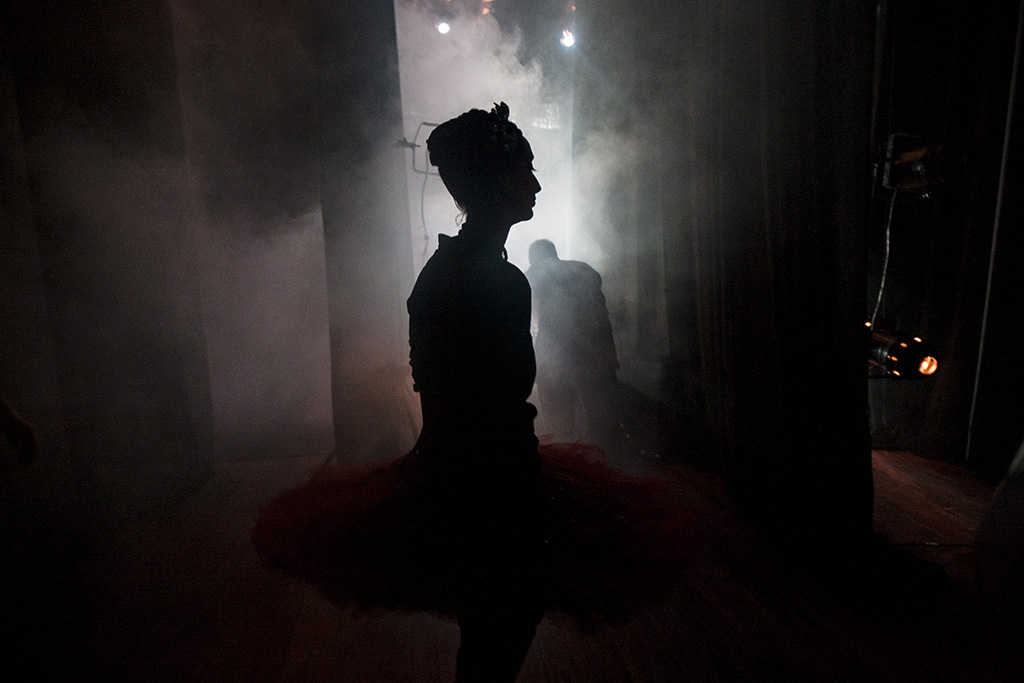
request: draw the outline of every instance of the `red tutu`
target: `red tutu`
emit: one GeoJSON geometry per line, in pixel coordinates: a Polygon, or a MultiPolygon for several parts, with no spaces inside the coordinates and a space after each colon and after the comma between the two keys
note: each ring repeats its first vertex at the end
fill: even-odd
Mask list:
{"type": "MultiPolygon", "coordinates": [[[[325,470],[306,483],[282,493],[262,508],[252,533],[252,541],[266,562],[287,574],[317,585],[328,599],[342,608],[424,611],[451,616],[455,612],[451,545],[430,510],[432,491],[419,483],[414,453],[396,461],[372,467],[337,466],[325,470]]],[[[543,570],[547,607],[578,619],[621,616],[666,594],[681,577],[681,565],[694,556],[695,520],[674,482],[659,477],[635,477],[608,467],[599,448],[582,444],[541,444],[541,490],[545,504],[543,570]]]]}

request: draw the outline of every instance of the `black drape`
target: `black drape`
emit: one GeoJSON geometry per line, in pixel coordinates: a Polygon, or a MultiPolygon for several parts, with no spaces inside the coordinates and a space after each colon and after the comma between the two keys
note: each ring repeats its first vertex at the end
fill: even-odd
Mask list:
{"type": "Polygon", "coordinates": [[[646,165],[619,184],[625,189],[608,208],[624,216],[657,205],[663,231],[672,366],[686,378],[673,386],[697,399],[707,416],[728,484],[736,499],[758,517],[793,524],[868,529],[871,523],[871,485],[863,330],[865,278],[864,240],[869,208],[874,2],[707,2],[645,3],[642,9],[627,11],[626,3],[604,2],[583,11],[584,32],[593,46],[582,45],[577,98],[579,137],[605,127],[639,138],[646,165]]]}
{"type": "MultiPolygon", "coordinates": [[[[1024,435],[1020,417],[1024,404],[1024,364],[1017,362],[1021,341],[1024,337],[1024,233],[1019,229],[1024,219],[1024,202],[1018,188],[1024,186],[1024,101],[1021,94],[1020,80],[1024,67],[1024,3],[1020,3],[1016,20],[1017,28],[1007,101],[1007,111],[993,213],[993,223],[979,351],[979,361],[976,370],[966,456],[968,467],[994,483],[1005,476],[1020,479],[1020,466],[1015,473],[1009,471],[1024,435]]],[[[1003,46],[1010,42],[1004,38],[1003,46]]]]}
{"type": "Polygon", "coordinates": [[[100,561],[110,531],[124,520],[176,503],[210,477],[211,409],[194,253],[185,235],[187,183],[170,14],[163,1],[45,3],[12,1],[0,5],[0,107],[0,205],[0,391],[38,431],[40,447],[34,461],[20,467],[4,439],[0,447],[0,575],[0,638],[9,675],[34,680],[73,680],[95,669],[87,642],[109,592],[100,561]]]}
{"type": "Polygon", "coordinates": [[[869,3],[813,2],[762,2],[757,10],[724,7],[710,24],[717,39],[709,48],[719,57],[709,80],[718,86],[705,116],[717,135],[709,139],[708,172],[715,180],[713,221],[698,228],[695,238],[709,273],[701,278],[702,300],[717,303],[718,311],[705,303],[701,329],[701,354],[711,360],[709,407],[722,419],[727,480],[739,498],[761,513],[787,521],[870,526],[870,466],[865,407],[866,380],[862,345],[864,257],[869,162],[870,86],[874,11],[869,3]]]}
{"type": "Polygon", "coordinates": [[[333,398],[337,455],[344,460],[391,459],[412,447],[418,427],[417,401],[411,392],[405,300],[412,286],[412,257],[405,168],[405,150],[394,143],[403,137],[396,29],[393,3],[316,3],[312,26],[316,55],[318,109],[322,134],[321,181],[330,322],[333,398]]]}
{"type": "MultiPolygon", "coordinates": [[[[0,390],[13,396],[45,433],[62,431],[71,453],[62,477],[74,480],[82,497],[112,509],[166,502],[191,489],[210,475],[211,407],[193,250],[180,231],[186,220],[186,177],[171,17],[165,2],[79,2],[71,6],[13,1],[3,4],[4,57],[10,85],[3,142],[5,164],[13,164],[2,180],[4,203],[23,207],[3,252],[4,268],[21,276],[15,285],[31,295],[31,311],[18,302],[15,316],[3,321],[5,365],[0,390]]],[[[49,449],[41,453],[39,468],[52,467],[57,454],[49,449]]]]}
{"type": "Polygon", "coordinates": [[[1024,402],[1020,371],[1011,361],[1022,332],[1019,277],[1023,267],[1019,238],[1020,205],[1013,188],[1020,185],[1020,95],[1012,119],[1010,94],[1021,4],[1018,0],[1000,0],[980,11],[974,4],[961,1],[888,0],[882,17],[876,127],[877,157],[881,160],[869,240],[869,292],[873,304],[880,285],[887,234],[890,242],[890,257],[880,315],[885,324],[917,334],[934,344],[940,361],[939,373],[925,382],[871,381],[872,430],[876,447],[910,450],[925,456],[965,464],[995,482],[1003,475],[1023,435],[1017,417],[1024,402]],[[891,139],[897,151],[929,150],[919,177],[912,178],[916,187],[900,191],[893,202],[893,183],[884,184],[884,152],[891,139]]]}

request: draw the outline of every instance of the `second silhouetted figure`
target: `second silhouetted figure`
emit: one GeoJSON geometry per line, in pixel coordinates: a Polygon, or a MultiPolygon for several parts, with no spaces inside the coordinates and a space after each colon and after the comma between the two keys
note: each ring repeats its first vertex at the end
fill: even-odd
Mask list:
{"type": "Polygon", "coordinates": [[[600,274],[585,262],[559,259],[555,245],[543,238],[532,243],[529,249],[530,266],[526,274],[533,291],[533,306],[537,327],[535,345],[538,365],[537,388],[541,411],[558,440],[594,440],[601,446],[602,436],[615,429],[612,401],[618,366],[617,354],[600,274]]]}

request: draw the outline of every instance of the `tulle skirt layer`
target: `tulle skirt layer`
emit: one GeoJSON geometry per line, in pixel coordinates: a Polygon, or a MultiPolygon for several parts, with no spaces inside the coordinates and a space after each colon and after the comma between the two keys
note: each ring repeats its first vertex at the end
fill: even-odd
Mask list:
{"type": "Polygon", "coordinates": [[[693,556],[696,537],[694,519],[673,482],[657,477],[633,477],[607,466],[599,449],[585,444],[542,444],[539,485],[517,490],[466,488],[427,473],[422,454],[416,451],[396,461],[372,467],[337,466],[318,473],[313,479],[272,499],[260,512],[251,537],[262,559],[280,571],[318,586],[327,598],[342,608],[421,611],[453,616],[472,591],[503,591],[502,586],[537,597],[547,609],[579,619],[620,616],[662,597],[680,577],[683,564],[693,556]]]}

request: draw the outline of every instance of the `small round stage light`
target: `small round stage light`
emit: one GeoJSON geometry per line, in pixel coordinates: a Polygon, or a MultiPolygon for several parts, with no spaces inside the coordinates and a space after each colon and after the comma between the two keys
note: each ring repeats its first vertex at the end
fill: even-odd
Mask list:
{"type": "Polygon", "coordinates": [[[571,31],[567,29],[562,30],[562,35],[559,42],[564,46],[568,48],[574,45],[575,41],[574,37],[571,31]]]}
{"type": "Polygon", "coordinates": [[[443,35],[448,34],[451,29],[451,25],[446,22],[442,21],[437,24],[436,28],[439,33],[443,35]]]}
{"type": "Polygon", "coordinates": [[[873,328],[868,322],[868,359],[870,364],[890,376],[907,379],[921,378],[935,374],[938,368],[938,362],[931,347],[919,337],[911,337],[902,333],[873,328]]]}

